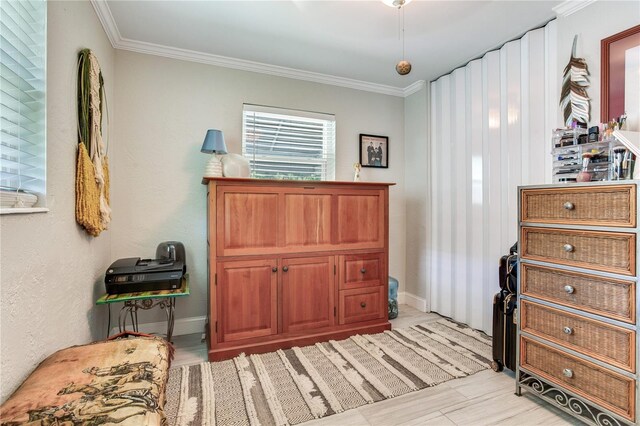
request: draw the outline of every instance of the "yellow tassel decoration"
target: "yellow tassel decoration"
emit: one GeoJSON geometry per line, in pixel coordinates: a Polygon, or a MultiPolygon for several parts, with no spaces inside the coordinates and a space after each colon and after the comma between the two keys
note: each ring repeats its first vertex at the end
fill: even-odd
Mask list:
{"type": "Polygon", "coordinates": [[[84,144],[80,143],[78,146],[78,151],[76,181],[76,219],[79,224],[83,226],[90,235],[97,236],[104,230],[102,223],[100,211],[100,192],[96,181],[94,167],[84,144]]]}
{"type": "Polygon", "coordinates": [[[104,84],[97,58],[89,49],[84,49],[79,53],[78,70],[78,132],[79,138],[76,177],[76,220],[91,236],[97,236],[108,227],[111,216],[111,210],[109,204],[109,170],[105,147],[102,138],[102,108],[104,92],[104,84]]]}

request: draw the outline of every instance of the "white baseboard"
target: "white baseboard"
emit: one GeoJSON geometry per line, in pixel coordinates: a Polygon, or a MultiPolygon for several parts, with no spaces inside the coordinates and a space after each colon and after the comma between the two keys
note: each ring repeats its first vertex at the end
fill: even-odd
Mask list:
{"type": "MultiPolygon", "coordinates": [[[[175,319],[173,336],[199,333],[204,333],[206,321],[206,316],[200,316],[198,317],[192,317],[175,319]]],[[[407,292],[398,292],[398,304],[405,304],[423,312],[427,312],[427,300],[419,297],[407,292]]],[[[166,334],[166,330],[167,326],[166,322],[143,323],[139,324],[139,331],[143,333],[154,334],[166,334]]],[[[111,328],[111,335],[119,333],[119,328],[116,326],[111,328]]],[[[130,322],[128,322],[129,330],[131,327],[130,322]]]]}
{"type": "Polygon", "coordinates": [[[427,312],[427,300],[407,292],[403,292],[398,294],[398,304],[405,304],[414,308],[422,312],[427,312]],[[402,299],[401,297],[402,294],[402,299]]]}
{"type": "MultiPolygon", "coordinates": [[[[173,336],[200,333],[205,333],[206,316],[200,316],[198,317],[193,317],[177,319],[175,320],[174,325],[173,336]]],[[[143,333],[165,335],[167,330],[167,322],[155,322],[153,323],[143,323],[139,324],[139,331],[143,333]]],[[[120,331],[117,326],[111,328],[111,335],[116,334],[120,331]]],[[[129,321],[127,324],[128,329],[131,329],[131,325],[129,321]]]]}

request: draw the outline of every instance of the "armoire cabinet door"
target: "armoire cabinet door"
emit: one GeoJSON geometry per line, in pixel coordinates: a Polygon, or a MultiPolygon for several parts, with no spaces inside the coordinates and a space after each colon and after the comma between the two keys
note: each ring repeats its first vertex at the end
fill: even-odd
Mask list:
{"type": "Polygon", "coordinates": [[[231,186],[219,188],[217,195],[217,226],[218,230],[217,239],[218,255],[226,256],[273,253],[278,247],[280,191],[274,189],[258,187],[239,188],[231,186]]]}
{"type": "Polygon", "coordinates": [[[309,329],[314,329],[334,325],[334,300],[335,296],[334,287],[334,256],[325,257],[297,258],[282,259],[281,275],[282,315],[283,333],[309,329]]]}
{"type": "Polygon", "coordinates": [[[291,189],[284,193],[284,216],[281,223],[285,249],[288,250],[305,251],[327,249],[332,249],[332,194],[327,191],[322,191],[299,189],[291,189]]]}
{"type": "Polygon", "coordinates": [[[347,192],[340,192],[337,196],[337,244],[344,248],[383,248],[386,240],[385,229],[385,191],[368,190],[355,193],[347,192]]]}
{"type": "Polygon", "coordinates": [[[225,342],[277,334],[277,261],[273,259],[262,259],[264,260],[218,262],[217,267],[217,283],[216,287],[218,318],[218,338],[220,342],[225,342]]]}

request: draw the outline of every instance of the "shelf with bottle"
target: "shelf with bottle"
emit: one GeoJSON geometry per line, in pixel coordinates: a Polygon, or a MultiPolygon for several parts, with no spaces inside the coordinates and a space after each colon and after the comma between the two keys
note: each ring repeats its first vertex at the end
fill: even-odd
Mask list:
{"type": "Polygon", "coordinates": [[[552,149],[561,148],[586,143],[588,136],[588,132],[586,128],[577,127],[573,128],[563,129],[557,129],[552,132],[552,149]]]}
{"type": "Polygon", "coordinates": [[[572,145],[553,149],[552,153],[553,159],[553,183],[573,182],[580,181],[580,177],[584,179],[590,176],[590,180],[607,180],[609,177],[609,172],[611,160],[610,154],[611,146],[611,142],[595,142],[572,145]],[[581,172],[585,172],[582,176],[578,176],[581,172]]]}

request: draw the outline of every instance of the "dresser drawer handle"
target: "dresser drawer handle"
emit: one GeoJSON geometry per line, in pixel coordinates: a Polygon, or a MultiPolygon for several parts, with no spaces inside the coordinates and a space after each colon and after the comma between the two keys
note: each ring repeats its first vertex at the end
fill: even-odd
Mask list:
{"type": "Polygon", "coordinates": [[[568,335],[572,335],[573,333],[573,329],[567,326],[563,327],[563,329],[564,333],[568,335]]]}
{"type": "Polygon", "coordinates": [[[364,308],[366,307],[366,302],[361,302],[360,305],[363,309],[364,308]]]}
{"type": "Polygon", "coordinates": [[[366,272],[366,269],[364,268],[363,268],[359,271],[363,274],[367,273],[366,272]]]}
{"type": "Polygon", "coordinates": [[[573,371],[570,369],[567,368],[563,369],[563,375],[568,378],[572,378],[573,376],[573,371]]]}
{"type": "Polygon", "coordinates": [[[573,203],[569,202],[565,202],[563,206],[564,209],[569,210],[574,210],[575,207],[573,203]]]}
{"type": "Polygon", "coordinates": [[[565,285],[564,287],[564,291],[568,294],[573,294],[575,291],[574,287],[569,285],[565,285]]]}
{"type": "Polygon", "coordinates": [[[574,246],[570,244],[565,244],[563,247],[564,251],[568,253],[573,252],[574,250],[574,246]]]}

